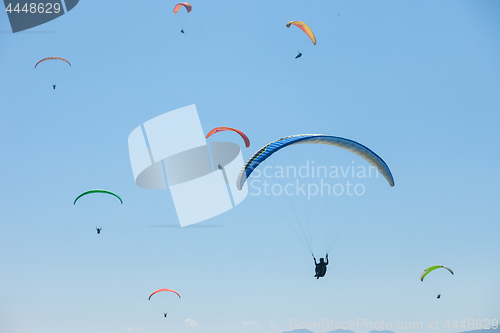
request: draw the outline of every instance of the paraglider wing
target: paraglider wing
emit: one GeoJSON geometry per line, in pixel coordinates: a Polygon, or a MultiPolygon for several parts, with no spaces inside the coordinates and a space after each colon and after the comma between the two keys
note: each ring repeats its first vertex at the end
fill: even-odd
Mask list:
{"type": "Polygon", "coordinates": [[[239,134],[243,139],[247,148],[250,146],[250,142],[247,136],[242,132],[236,129],[228,127],[218,127],[213,129],[207,134],[206,138],[208,138],[214,134],[218,132],[225,131],[233,131],[239,134]]]}
{"type": "Polygon", "coordinates": [[[185,7],[188,13],[190,13],[192,9],[192,5],[190,3],[186,2],[182,2],[175,5],[173,12],[173,14],[177,14],[178,11],[183,7],[185,7]]]}
{"type": "Polygon", "coordinates": [[[84,192],[77,197],[74,201],[74,204],[83,196],[95,193],[99,193],[108,194],[114,196],[123,204],[123,202],[121,198],[116,194],[110,191],[101,189],[93,189],[95,190],[91,190],[84,192]]]}
{"type": "Polygon", "coordinates": [[[181,298],[180,294],[173,290],[169,289],[161,289],[154,291],[149,297],[149,301],[151,298],[151,297],[157,293],[166,291],[167,292],[172,292],[176,294],[179,298],[181,298]]]}
{"type": "Polygon", "coordinates": [[[442,268],[446,269],[447,270],[453,275],[454,275],[453,271],[449,268],[442,265],[435,265],[430,267],[429,267],[423,271],[420,277],[420,280],[423,281],[426,276],[431,272],[437,269],[442,268]]]}
{"type": "Polygon", "coordinates": [[[37,66],[41,63],[45,61],[52,60],[58,60],[66,62],[69,66],[71,66],[70,62],[67,60],[63,58],[59,57],[48,57],[43,59],[42,59],[36,63],[35,68],[35,70],[37,66]]]}
{"type": "Polygon", "coordinates": [[[395,185],[393,177],[389,168],[385,162],[376,154],[364,145],[348,139],[328,135],[318,134],[301,134],[282,138],[268,144],[255,153],[245,164],[241,170],[237,180],[237,188],[241,191],[246,180],[255,169],[265,160],[279,150],[288,146],[298,144],[324,144],[338,147],[354,153],[365,160],[377,169],[386,179],[389,183],[391,187],[395,185]]]}
{"type": "Polygon", "coordinates": [[[310,38],[314,45],[316,45],[316,39],[314,33],[313,33],[311,28],[308,25],[301,21],[291,21],[286,24],[287,29],[288,27],[289,29],[291,25],[297,26],[300,29],[306,33],[309,38],[310,38]]]}

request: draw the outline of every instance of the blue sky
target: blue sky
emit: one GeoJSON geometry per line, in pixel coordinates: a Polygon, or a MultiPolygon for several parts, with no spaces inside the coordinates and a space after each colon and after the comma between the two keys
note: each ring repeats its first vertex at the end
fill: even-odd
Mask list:
{"type": "MultiPolygon", "coordinates": [[[[448,331],[441,324],[447,320],[500,319],[498,194],[500,83],[500,2],[488,1],[348,1],[194,2],[182,35],[171,11],[176,2],[152,1],[147,3],[82,1],[71,12],[51,22],[22,33],[11,34],[6,14],[0,14],[0,75],[2,161],[0,187],[0,331],[11,332],[210,332],[287,332],[293,319],[303,322],[356,320],[405,322],[440,320],[440,332],[448,331]],[[282,136],[304,133],[324,133],[358,140],[382,156],[392,170],[397,185],[367,203],[365,209],[345,228],[333,253],[326,278],[314,280],[311,256],[275,221],[280,217],[259,210],[268,198],[251,196],[234,209],[205,223],[225,226],[218,228],[155,228],[150,225],[174,224],[178,221],[169,191],[144,190],[135,185],[128,156],[127,137],[133,129],[156,115],[195,103],[205,132],[217,126],[231,126],[245,131],[253,145],[248,149],[242,147],[245,159],[265,144],[282,136]],[[120,194],[125,203],[112,214],[101,236],[72,203],[77,194],[92,188],[106,188],[120,194]],[[440,263],[454,269],[456,275],[446,281],[446,296],[437,302],[433,289],[417,280],[423,268],[440,263]],[[39,59],[58,55],[72,62],[54,92],[46,77],[32,68],[39,59]],[[161,306],[146,299],[157,288],[174,288],[184,297],[168,299],[169,319],[163,319],[161,306]],[[316,47],[284,25],[292,19],[308,23],[318,37],[316,47]],[[303,56],[294,60],[298,43],[303,56]]],[[[222,132],[219,138],[241,144],[239,137],[222,132]]]]}

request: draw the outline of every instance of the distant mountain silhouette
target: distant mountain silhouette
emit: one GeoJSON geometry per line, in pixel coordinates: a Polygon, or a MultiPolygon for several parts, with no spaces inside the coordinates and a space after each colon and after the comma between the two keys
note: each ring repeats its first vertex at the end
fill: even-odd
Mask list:
{"type": "MultiPolygon", "coordinates": [[[[463,331],[457,333],[489,333],[500,332],[500,326],[495,329],[486,329],[467,331],[463,331]]],[[[314,332],[307,329],[296,329],[291,331],[281,332],[284,333],[314,333],[314,332]]],[[[339,330],[335,330],[327,332],[328,333],[356,333],[350,330],[346,330],[338,329],[339,330]]],[[[382,331],[373,330],[368,333],[394,333],[396,332],[386,330],[382,331]]]]}
{"type": "MultiPolygon", "coordinates": [[[[314,333],[314,332],[307,329],[297,329],[293,330],[284,332],[281,333],[314,333]]],[[[339,330],[334,330],[326,333],[356,333],[350,330],[337,329],[339,330]]],[[[389,331],[385,331],[384,333],[388,332],[389,331]]],[[[375,332],[377,331],[372,331],[375,332]]],[[[393,333],[395,332],[390,332],[393,333]]],[[[372,333],[371,331],[370,333],[372,333]]]]}
{"type": "MultiPolygon", "coordinates": [[[[335,330],[327,332],[328,333],[355,333],[354,331],[350,330],[336,329],[338,330],[335,330]]],[[[368,333],[396,333],[391,331],[386,330],[382,331],[373,330],[368,333]]]]}
{"type": "Polygon", "coordinates": [[[462,331],[458,333],[478,333],[495,332],[499,332],[500,330],[500,326],[495,329],[484,329],[478,330],[466,331],[462,331]]]}

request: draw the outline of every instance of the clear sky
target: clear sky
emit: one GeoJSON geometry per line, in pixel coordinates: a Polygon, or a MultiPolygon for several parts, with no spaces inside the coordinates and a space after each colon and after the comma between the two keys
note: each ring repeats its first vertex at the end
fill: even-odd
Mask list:
{"type": "MultiPolygon", "coordinates": [[[[197,332],[218,333],[249,332],[277,333],[292,330],[291,322],[346,322],[361,319],[373,322],[439,322],[438,332],[456,332],[468,329],[442,327],[447,320],[500,320],[499,170],[500,164],[500,1],[488,1],[240,1],[194,2],[181,35],[179,21],[172,15],[173,1],[81,1],[71,12],[47,24],[12,35],[6,13],[0,13],[0,139],[2,156],[0,186],[0,331],[12,333],[45,332],[56,333],[197,332]],[[247,150],[238,136],[222,132],[218,138],[241,144],[245,160],[260,147],[282,136],[305,133],[324,133],[358,140],[382,156],[391,169],[397,185],[368,201],[363,211],[347,224],[330,256],[327,276],[316,281],[310,254],[276,222],[280,217],[262,208],[269,198],[249,195],[241,205],[204,223],[220,228],[171,228],[151,226],[177,224],[177,215],[168,191],[140,189],[134,182],[126,142],[131,130],[159,114],[195,103],[205,132],[217,126],[232,126],[245,132],[253,143],[247,150]],[[101,235],[72,202],[79,193],[92,188],[105,188],[120,194],[125,203],[113,211],[101,235]],[[66,57],[73,65],[62,76],[55,91],[43,73],[32,68],[37,61],[48,56],[66,57]],[[423,268],[440,263],[455,270],[455,276],[443,276],[447,293],[438,301],[431,286],[418,280],[423,268]],[[166,298],[169,317],[163,319],[161,303],[146,300],[158,288],[175,288],[183,299],[166,298]],[[306,21],[316,34],[317,46],[284,24],[292,20],[306,21]],[[296,60],[297,43],[303,56],[296,60]]],[[[396,332],[422,332],[426,330],[400,330],[396,332]]],[[[370,331],[362,325],[355,332],[370,331]]]]}

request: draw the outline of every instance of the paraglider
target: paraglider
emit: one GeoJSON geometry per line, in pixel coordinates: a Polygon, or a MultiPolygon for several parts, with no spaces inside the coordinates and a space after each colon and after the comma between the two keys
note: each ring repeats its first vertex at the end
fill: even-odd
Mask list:
{"type": "MultiPolygon", "coordinates": [[[[303,31],[310,39],[315,46],[316,44],[316,38],[311,28],[305,23],[301,21],[291,21],[286,24],[287,29],[288,28],[289,28],[293,25],[297,27],[303,31]]],[[[300,58],[302,56],[302,52],[298,52],[298,55],[294,58],[296,59],[300,58]]]]}
{"type": "Polygon", "coordinates": [[[74,205],[78,204],[79,207],[83,208],[89,217],[96,225],[96,230],[97,234],[100,234],[102,230],[102,225],[106,220],[109,213],[118,203],[123,204],[121,197],[110,191],[102,189],[92,189],[94,190],[89,190],[82,193],[74,200],[74,205]]]}
{"type": "MultiPolygon", "coordinates": [[[[454,275],[454,272],[449,268],[442,265],[434,265],[429,267],[423,271],[420,277],[420,279],[423,283],[425,277],[430,273],[439,269],[442,268],[448,271],[453,275],[454,275]]],[[[440,299],[441,297],[441,293],[438,293],[437,295],[437,299],[440,299]]]]}
{"type": "Polygon", "coordinates": [[[325,276],[329,253],[337,241],[344,227],[354,213],[356,205],[366,198],[384,191],[387,183],[393,188],[395,182],[390,169],[381,157],[364,145],[349,139],[322,134],[300,134],[281,138],[266,145],[253,154],[243,165],[236,180],[236,188],[241,191],[251,175],[255,176],[247,186],[248,190],[255,190],[262,196],[262,203],[254,212],[269,215],[267,210],[276,211],[277,222],[282,222],[289,231],[292,237],[296,237],[315,259],[314,253],[319,250],[327,255],[326,260],[315,261],[316,267],[316,278],[325,276]],[[374,176],[368,175],[368,170],[373,170],[374,176]],[[356,187],[363,190],[354,193],[356,187]],[[266,166],[259,166],[265,162],[266,166]]]}
{"type": "Polygon", "coordinates": [[[250,142],[248,137],[242,132],[239,130],[233,128],[227,127],[219,127],[212,129],[206,136],[206,138],[208,138],[214,134],[223,131],[233,131],[237,133],[241,136],[245,143],[245,146],[248,148],[250,146],[250,142]]]}
{"type": "MultiPolygon", "coordinates": [[[[184,7],[186,9],[187,13],[190,13],[192,9],[192,5],[190,3],[186,2],[183,2],[176,4],[174,7],[173,13],[174,15],[178,13],[180,9],[184,7]]],[[[184,28],[181,28],[181,33],[184,33],[184,28]]]]}
{"type": "MultiPolygon", "coordinates": [[[[150,295],[148,300],[151,300],[151,297],[156,294],[162,292],[170,292],[175,294],[180,298],[181,298],[180,294],[174,290],[170,289],[163,288],[165,289],[159,289],[155,291],[150,295]]],[[[163,312],[165,318],[167,318],[167,312],[163,312]]]]}
{"type": "Polygon", "coordinates": [[[38,65],[43,63],[43,65],[48,74],[46,74],[50,77],[54,91],[56,88],[57,82],[60,70],[61,70],[62,65],[67,64],[71,67],[71,63],[67,60],[63,58],[59,57],[49,57],[42,59],[36,63],[34,68],[37,69],[38,65]]]}

